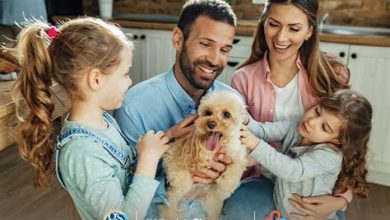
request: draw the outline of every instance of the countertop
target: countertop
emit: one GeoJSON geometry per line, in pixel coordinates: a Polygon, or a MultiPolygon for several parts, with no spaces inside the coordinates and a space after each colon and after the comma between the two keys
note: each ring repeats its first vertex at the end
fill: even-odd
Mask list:
{"type": "MultiPolygon", "coordinates": [[[[375,46],[390,47],[390,37],[362,36],[352,36],[332,34],[320,33],[320,40],[324,42],[342,43],[362,45],[375,46]]],[[[177,25],[173,23],[162,22],[130,20],[126,19],[114,19],[110,21],[117,24],[118,24],[122,27],[127,28],[141,28],[150,29],[171,30],[177,25]]],[[[238,20],[236,30],[236,35],[247,36],[253,36],[256,28],[256,20],[238,20]]]]}
{"type": "MultiPolygon", "coordinates": [[[[177,20],[177,16],[157,15],[124,14],[122,15],[117,15],[110,21],[119,25],[124,28],[136,28],[147,29],[168,30],[172,30],[176,25],[177,20]],[[158,19],[160,21],[155,21],[158,19]]],[[[319,37],[322,42],[326,42],[350,44],[386,47],[390,47],[390,37],[377,36],[347,35],[332,34],[324,33],[320,33],[319,37]]],[[[245,20],[239,19],[237,22],[236,35],[245,36],[253,36],[256,29],[257,20],[245,20]]],[[[70,18],[65,16],[54,16],[54,20],[66,20],[70,18]]]]}

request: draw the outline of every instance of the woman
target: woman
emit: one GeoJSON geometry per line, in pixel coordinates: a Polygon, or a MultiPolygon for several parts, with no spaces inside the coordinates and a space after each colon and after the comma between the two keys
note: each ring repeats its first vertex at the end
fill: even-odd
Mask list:
{"type": "MultiPolygon", "coordinates": [[[[319,51],[319,41],[317,25],[318,0],[268,0],[258,24],[250,57],[238,69],[232,80],[232,87],[236,89],[244,96],[249,112],[254,119],[262,122],[288,120],[299,121],[304,112],[316,103],[320,97],[328,95],[339,89],[348,88],[349,72],[347,68],[335,58],[319,51]]],[[[314,198],[305,198],[309,200],[307,204],[298,196],[294,205],[306,217],[298,216],[296,218],[309,219],[320,219],[327,214],[345,207],[351,196],[340,197],[332,196],[323,196],[314,198]],[[315,200],[315,204],[311,203],[310,199],[315,200]]],[[[260,183],[252,183],[253,187],[261,185],[263,191],[261,194],[268,196],[272,195],[272,185],[263,178],[252,178],[246,181],[260,181],[260,183]]],[[[248,170],[247,176],[255,176],[259,173],[253,168],[248,170]]],[[[264,214],[268,210],[262,210],[264,214]]]]}

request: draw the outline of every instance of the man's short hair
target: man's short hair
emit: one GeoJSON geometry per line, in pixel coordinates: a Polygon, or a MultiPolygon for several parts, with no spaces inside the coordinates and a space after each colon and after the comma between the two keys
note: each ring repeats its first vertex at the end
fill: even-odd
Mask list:
{"type": "Polygon", "coordinates": [[[178,27],[183,33],[185,41],[189,35],[190,30],[193,23],[199,16],[205,16],[216,21],[220,21],[228,24],[234,27],[236,26],[236,17],[233,11],[229,5],[225,1],[219,0],[188,0],[184,5],[181,12],[178,23],[178,27]]]}

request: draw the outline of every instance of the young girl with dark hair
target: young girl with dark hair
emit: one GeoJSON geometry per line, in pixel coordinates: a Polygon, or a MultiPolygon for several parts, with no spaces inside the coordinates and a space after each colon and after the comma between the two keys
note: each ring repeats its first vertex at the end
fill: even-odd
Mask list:
{"type": "MultiPolygon", "coordinates": [[[[250,120],[247,127],[243,127],[241,134],[241,140],[246,146],[253,158],[272,174],[267,176],[274,180],[274,200],[276,207],[283,215],[290,218],[290,214],[295,212],[304,217],[305,213],[301,213],[290,204],[289,200],[293,198],[293,193],[297,193],[303,196],[329,195],[333,193],[342,193],[350,189],[356,196],[367,197],[368,188],[366,180],[367,168],[366,158],[367,146],[371,129],[372,107],[368,100],[351,90],[340,90],[327,97],[322,97],[318,104],[306,111],[298,126],[290,121],[269,122],[263,123],[250,120]],[[266,142],[281,142],[281,147],[277,150],[266,142]]],[[[325,219],[338,219],[334,212],[325,219]]]]}

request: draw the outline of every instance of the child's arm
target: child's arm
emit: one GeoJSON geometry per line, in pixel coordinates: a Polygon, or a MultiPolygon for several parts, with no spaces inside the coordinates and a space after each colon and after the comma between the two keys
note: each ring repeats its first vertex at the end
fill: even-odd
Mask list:
{"type": "MultiPolygon", "coordinates": [[[[284,140],[284,142],[288,142],[295,141],[290,137],[285,137],[288,133],[290,127],[295,127],[294,123],[287,121],[273,122],[269,122],[261,123],[263,122],[258,122],[253,119],[248,115],[247,120],[244,124],[249,125],[247,127],[243,125],[241,129],[241,135],[240,133],[242,143],[247,146],[248,151],[251,152],[257,145],[260,141],[260,138],[264,140],[264,139],[268,142],[272,142],[284,140]],[[248,128],[252,131],[251,133],[248,129],[248,128]],[[252,132],[255,132],[255,136],[252,132]]],[[[274,180],[274,176],[266,168],[262,167],[261,173],[265,175],[268,179],[274,180]]],[[[248,158],[251,167],[258,162],[249,155],[248,158]]],[[[278,150],[284,152],[284,149],[280,149],[282,148],[278,146],[278,150]]]]}
{"type": "MultiPolygon", "coordinates": [[[[266,142],[276,142],[283,143],[283,145],[293,145],[298,144],[300,136],[298,136],[290,131],[294,130],[296,127],[295,123],[289,121],[269,122],[258,122],[250,118],[249,122],[246,127],[244,124],[241,128],[241,135],[240,133],[242,143],[246,145],[249,151],[252,151],[260,142],[260,138],[266,142]]],[[[279,151],[284,152],[281,148],[279,151]]]]}
{"type": "Polygon", "coordinates": [[[248,129],[256,136],[261,139],[266,141],[267,142],[280,142],[285,139],[287,134],[288,134],[291,127],[296,127],[296,125],[292,122],[288,121],[268,122],[258,122],[251,118],[250,118],[249,122],[247,125],[248,129]]]}
{"type": "Polygon", "coordinates": [[[285,179],[289,181],[296,182],[311,178],[338,167],[341,168],[342,156],[324,145],[324,147],[318,147],[314,150],[295,158],[292,158],[286,155],[291,147],[297,146],[301,138],[294,125],[288,122],[277,122],[261,123],[251,120],[248,125],[252,131],[256,131],[254,134],[244,128],[241,130],[241,139],[251,153],[250,154],[255,160],[279,178],[285,179]],[[267,143],[264,139],[273,141],[277,140],[281,142],[282,146],[278,151],[267,143]]]}
{"type": "MultiPolygon", "coordinates": [[[[152,176],[156,165],[152,158],[139,157],[139,163],[142,167],[138,167],[127,192],[123,192],[122,185],[119,178],[115,176],[115,168],[122,169],[112,157],[98,144],[90,144],[92,143],[81,140],[72,143],[61,152],[61,173],[65,182],[67,189],[74,200],[81,200],[86,209],[94,215],[94,219],[102,219],[107,212],[111,210],[120,210],[127,214],[130,219],[143,219],[159,184],[152,176]],[[149,165],[144,165],[149,162],[149,165]]],[[[156,148],[161,146],[155,145],[156,148]]]]}
{"type": "Polygon", "coordinates": [[[157,167],[159,160],[163,154],[168,148],[168,144],[169,139],[164,134],[164,132],[160,131],[156,133],[153,131],[148,131],[145,136],[141,136],[138,140],[137,148],[139,157],[136,172],[138,174],[140,174],[154,178],[156,173],[157,167]]]}
{"type": "Polygon", "coordinates": [[[297,182],[312,178],[332,170],[339,172],[341,168],[342,155],[325,146],[319,147],[300,156],[295,158],[292,158],[277,151],[267,143],[262,140],[251,153],[250,155],[271,172],[278,177],[293,182],[297,182]]]}

